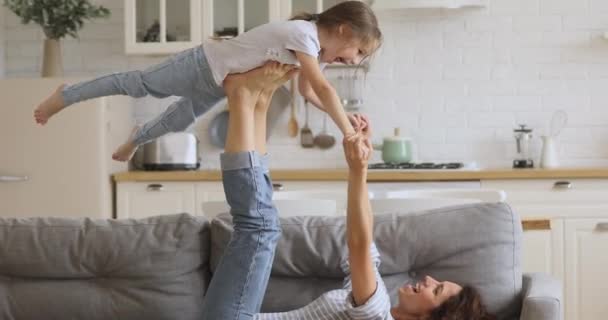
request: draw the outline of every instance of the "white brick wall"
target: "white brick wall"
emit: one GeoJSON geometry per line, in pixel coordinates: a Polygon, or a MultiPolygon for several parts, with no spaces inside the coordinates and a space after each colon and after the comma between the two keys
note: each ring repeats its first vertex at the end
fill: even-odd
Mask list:
{"type": "MultiPolygon", "coordinates": [[[[362,111],[369,114],[377,140],[392,133],[394,127],[401,127],[403,133],[415,140],[416,160],[476,161],[481,165],[494,166],[509,165],[514,153],[513,127],[524,122],[535,129],[535,151],[540,151],[539,135],[548,133],[551,114],[558,109],[564,109],[569,115],[569,124],[560,137],[560,155],[563,163],[571,165],[608,164],[608,41],[600,37],[608,28],[608,0],[489,0],[489,7],[482,9],[445,10],[405,10],[379,13],[385,38],[384,46],[375,59],[366,80],[364,93],[365,107],[362,111]]],[[[105,0],[101,1],[112,9],[113,17],[107,21],[97,21],[86,26],[79,40],[67,40],[63,42],[65,71],[69,75],[96,75],[108,72],[142,68],[160,61],[162,57],[136,57],[124,55],[123,30],[123,0],[105,0]]],[[[36,26],[22,26],[14,15],[5,12],[3,23],[6,76],[37,76],[39,69],[42,34],[36,26]]],[[[326,151],[300,149],[299,140],[287,137],[287,111],[273,130],[270,146],[275,167],[344,167],[340,147],[326,151]]],[[[210,146],[206,133],[207,124],[220,109],[216,108],[203,117],[193,129],[201,136],[203,168],[218,168],[218,150],[210,146]]],[[[171,100],[142,99],[137,102],[136,118],[141,122],[152,117],[162,110],[171,100]]],[[[310,125],[315,133],[321,129],[322,119],[320,112],[312,111],[310,125]]],[[[299,108],[300,121],[304,118],[303,108],[299,108]]],[[[338,131],[332,124],[331,131],[338,137],[338,131]]]]}

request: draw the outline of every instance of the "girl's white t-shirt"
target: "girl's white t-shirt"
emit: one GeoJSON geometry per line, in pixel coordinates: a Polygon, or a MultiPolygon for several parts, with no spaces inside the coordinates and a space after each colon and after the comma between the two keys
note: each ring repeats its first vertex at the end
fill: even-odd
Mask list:
{"type": "Polygon", "coordinates": [[[245,72],[261,66],[269,60],[277,61],[283,64],[300,65],[293,51],[298,51],[309,55],[318,58],[320,47],[316,23],[303,20],[292,20],[288,21],[272,22],[256,27],[232,39],[220,41],[209,41],[202,44],[216,84],[221,85],[227,74],[245,72]]]}

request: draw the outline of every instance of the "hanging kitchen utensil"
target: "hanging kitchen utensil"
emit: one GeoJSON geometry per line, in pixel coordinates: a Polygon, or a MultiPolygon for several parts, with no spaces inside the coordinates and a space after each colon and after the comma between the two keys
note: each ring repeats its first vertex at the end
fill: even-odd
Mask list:
{"type": "Polygon", "coordinates": [[[350,99],[348,91],[348,85],[344,70],[342,73],[337,79],[337,89],[340,97],[340,101],[343,106],[345,110],[348,110],[349,99],[350,99]]]}
{"type": "Polygon", "coordinates": [[[349,107],[351,111],[359,111],[363,104],[362,91],[363,93],[363,80],[361,76],[356,75],[356,71],[350,78],[350,93],[349,107]]]}
{"type": "Polygon", "coordinates": [[[550,137],[557,137],[563,128],[566,126],[567,122],[567,113],[562,110],[558,110],[556,111],[555,111],[552,117],[550,127],[550,137]]]}
{"type": "Polygon", "coordinates": [[[271,100],[270,105],[267,112],[267,124],[266,137],[268,141],[276,125],[280,120],[284,114],[284,111],[289,107],[291,100],[291,95],[289,89],[281,85],[274,93],[271,100]]]}
{"type": "Polygon", "coordinates": [[[309,119],[309,108],[308,101],[304,99],[305,111],[305,123],[300,132],[301,145],[305,148],[310,148],[314,147],[314,135],[308,125],[309,119]]]}
{"type": "Polygon", "coordinates": [[[335,142],[335,138],[327,131],[327,113],[324,113],[323,118],[323,129],[314,139],[314,144],[320,148],[323,149],[328,149],[334,146],[335,142]]]}
{"type": "Polygon", "coordinates": [[[219,148],[223,149],[225,145],[228,128],[229,116],[228,106],[226,105],[223,110],[214,117],[209,124],[208,128],[208,132],[211,144],[219,148]]]}
{"type": "Polygon", "coordinates": [[[296,119],[295,106],[295,80],[291,80],[290,87],[291,85],[291,113],[288,125],[288,132],[289,136],[294,137],[298,136],[298,128],[299,130],[298,124],[296,119]]]}

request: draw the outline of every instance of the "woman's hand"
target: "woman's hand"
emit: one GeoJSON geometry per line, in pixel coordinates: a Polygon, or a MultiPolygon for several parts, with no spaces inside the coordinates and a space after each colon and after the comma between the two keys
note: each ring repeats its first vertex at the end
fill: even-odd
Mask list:
{"type": "Polygon", "coordinates": [[[372,147],[370,141],[363,133],[359,132],[355,134],[344,138],[343,141],[343,145],[345,157],[351,172],[359,172],[367,170],[368,162],[371,155],[372,147]]]}

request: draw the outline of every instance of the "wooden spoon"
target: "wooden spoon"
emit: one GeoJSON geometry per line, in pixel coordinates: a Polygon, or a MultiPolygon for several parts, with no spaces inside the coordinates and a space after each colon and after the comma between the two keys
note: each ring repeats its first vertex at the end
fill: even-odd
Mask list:
{"type": "Polygon", "coordinates": [[[296,119],[295,108],[295,96],[296,98],[295,89],[295,81],[291,79],[290,87],[291,85],[291,115],[288,124],[288,133],[290,137],[296,137],[298,134],[299,128],[298,123],[296,119]]]}

